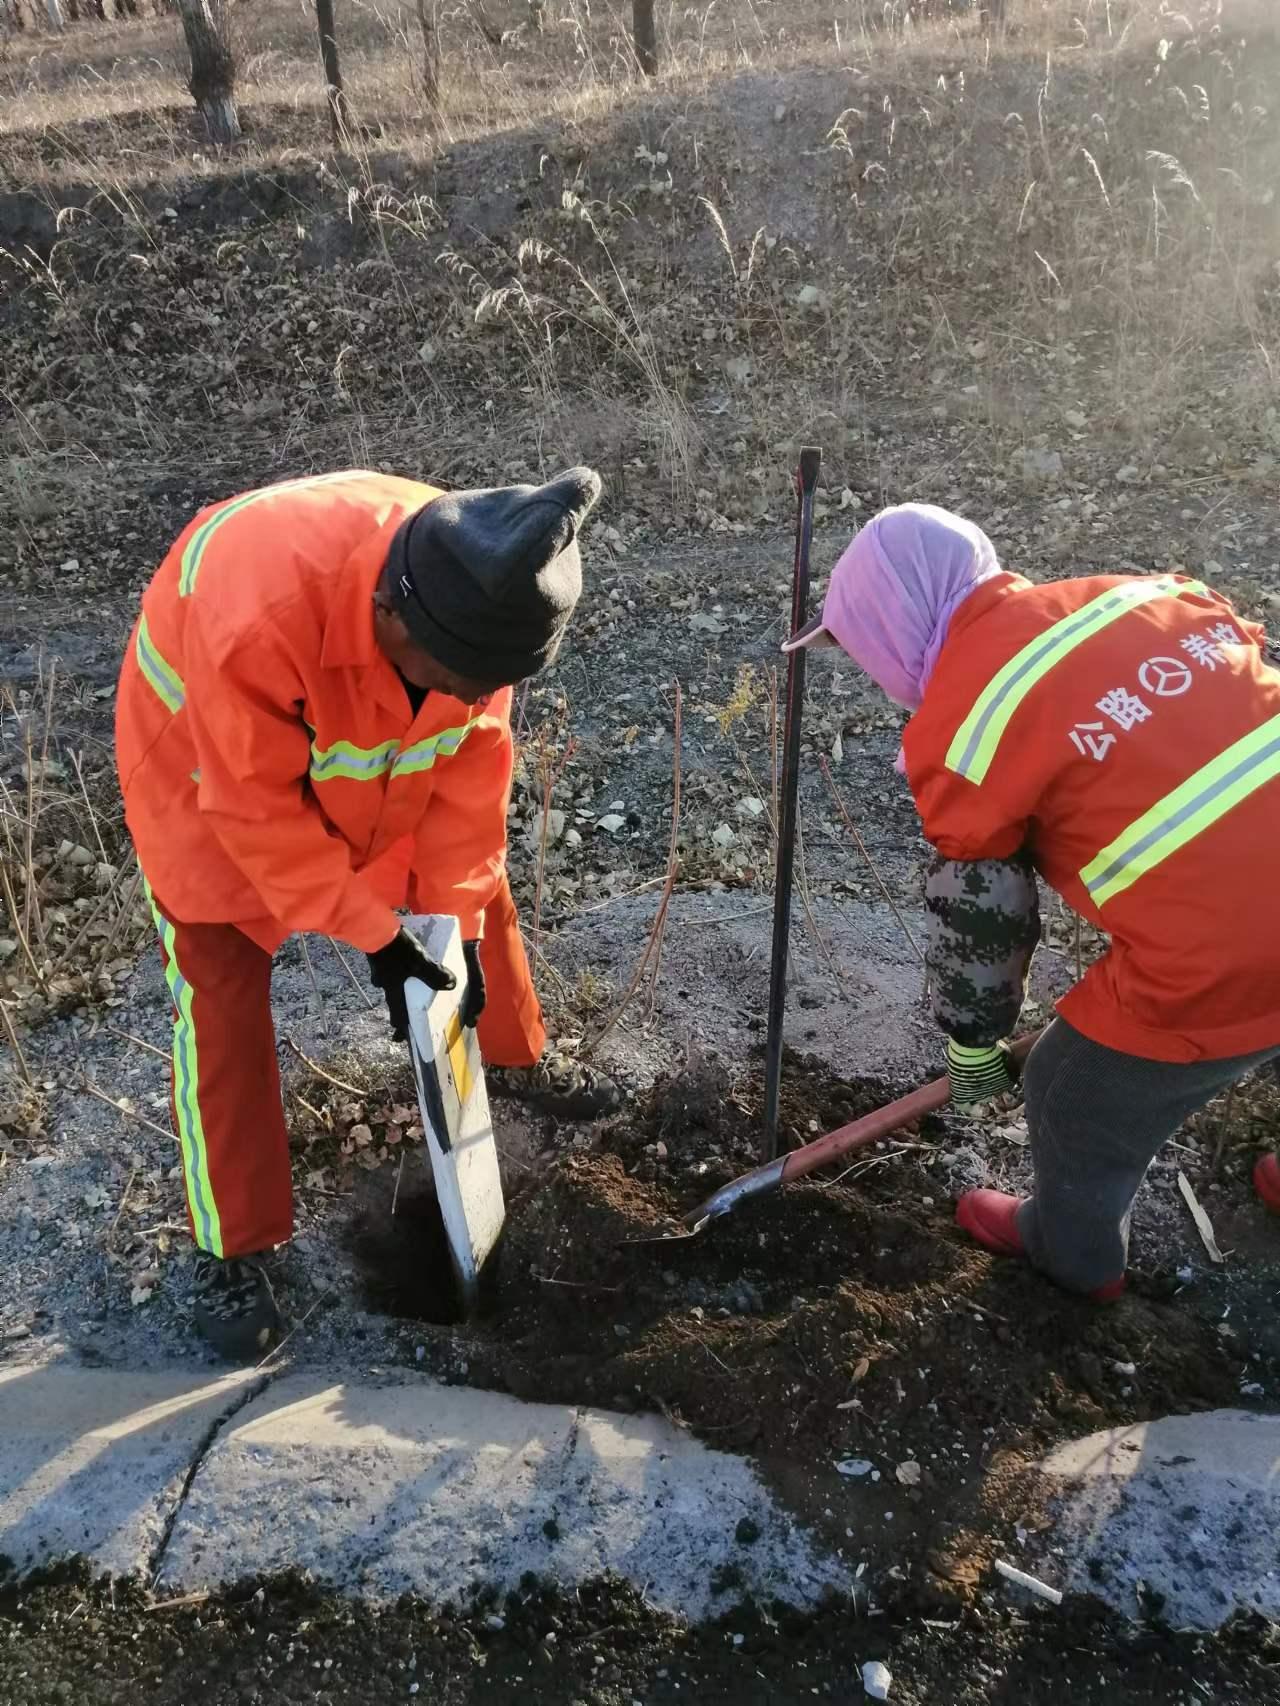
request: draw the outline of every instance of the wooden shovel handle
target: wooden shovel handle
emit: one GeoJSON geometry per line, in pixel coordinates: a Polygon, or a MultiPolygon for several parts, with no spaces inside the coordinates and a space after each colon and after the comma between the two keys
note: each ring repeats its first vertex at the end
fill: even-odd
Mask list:
{"type": "MultiPolygon", "coordinates": [[[[944,1076],[787,1154],[783,1159],[779,1182],[785,1182],[808,1174],[882,1138],[897,1129],[945,1106],[950,1098],[950,1080],[944,1076]]],[[[1013,1059],[1021,1065],[1043,1032],[1037,1031],[1016,1040],[1010,1047],[1013,1059]]]]}

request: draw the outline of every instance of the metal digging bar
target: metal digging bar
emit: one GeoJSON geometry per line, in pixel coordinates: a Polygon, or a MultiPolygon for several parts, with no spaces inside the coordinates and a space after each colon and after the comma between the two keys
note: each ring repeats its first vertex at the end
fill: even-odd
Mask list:
{"type": "MultiPolygon", "coordinates": [[[[767,1161],[777,1156],[783,1033],[797,819],[800,747],[805,678],[805,649],[799,649],[788,654],[783,761],[780,795],[765,1070],[764,1151],[767,1161]]],[[[807,619],[814,495],[822,460],[820,448],[802,448],[796,477],[797,507],[791,634],[797,633],[807,619]]]]}
{"type": "MultiPolygon", "coordinates": [[[[695,1237],[710,1222],[727,1214],[749,1198],[771,1193],[788,1182],[810,1174],[880,1140],[898,1128],[944,1107],[950,1098],[950,1080],[944,1076],[797,1149],[764,1164],[727,1183],[683,1217],[684,1230],[625,1240],[634,1244],[656,1244],[695,1237]]],[[[1014,1061],[1022,1063],[1042,1033],[1038,1031],[1022,1037],[1010,1046],[1014,1061]]]]}

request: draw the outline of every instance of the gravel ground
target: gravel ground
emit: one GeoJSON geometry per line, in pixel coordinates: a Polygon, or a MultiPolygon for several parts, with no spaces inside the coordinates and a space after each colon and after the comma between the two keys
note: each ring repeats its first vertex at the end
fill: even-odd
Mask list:
{"type": "Polygon", "coordinates": [[[383,1609],[329,1597],[298,1583],[251,1583],[232,1598],[152,1611],[135,1592],[74,1581],[0,1591],[0,1706],[116,1706],[123,1697],[157,1706],[381,1706],[388,1701],[431,1701],[437,1706],[621,1706],[796,1706],[816,1699],[847,1706],[866,1699],[861,1667],[879,1661],[888,1667],[895,1706],[1163,1706],[1271,1706],[1280,1699],[1280,1652],[1272,1630],[1243,1621],[1212,1640],[1122,1623],[1083,1603],[1057,1612],[988,1595],[958,1618],[924,1619],[901,1607],[871,1616],[865,1606],[836,1606],[810,1619],[761,1607],[692,1631],[657,1615],[632,1591],[601,1583],[566,1600],[531,1585],[504,1603],[480,1603],[468,1614],[444,1617],[411,1600],[383,1609]]]}

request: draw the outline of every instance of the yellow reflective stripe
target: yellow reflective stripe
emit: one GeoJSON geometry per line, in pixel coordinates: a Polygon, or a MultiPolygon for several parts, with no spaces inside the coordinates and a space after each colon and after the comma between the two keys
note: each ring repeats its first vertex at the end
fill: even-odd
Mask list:
{"type": "Polygon", "coordinates": [[[165,974],[175,1008],[173,1056],[173,1095],[185,1182],[198,1246],[218,1256],[223,1256],[221,1224],[209,1174],[207,1151],[198,1094],[198,1060],[196,1030],[193,1015],[193,989],[179,967],[176,951],[176,930],[160,911],[148,882],[145,890],[160,937],[165,959],[165,974]]]}
{"type": "Polygon", "coordinates": [[[316,782],[338,779],[361,781],[375,780],[390,769],[398,748],[398,742],[392,740],[367,749],[358,747],[347,741],[340,740],[327,748],[321,748],[312,742],[311,752],[310,777],[316,782]]]}
{"type": "Polygon", "coordinates": [[[340,779],[364,782],[378,779],[390,771],[392,780],[434,768],[437,758],[454,756],[479,719],[475,718],[463,725],[443,731],[400,752],[395,741],[384,742],[373,748],[360,748],[347,741],[339,741],[327,748],[321,748],[313,742],[310,775],[314,783],[340,779]]]}
{"type": "Polygon", "coordinates": [[[135,654],[140,670],[167,709],[175,715],[185,704],[185,687],[181,678],[154,645],[150,635],[146,615],[142,614],[138,625],[135,644],[135,654]]]}
{"type": "Polygon", "coordinates": [[[1074,649],[1134,609],[1159,597],[1206,593],[1206,587],[1198,581],[1179,582],[1168,576],[1113,587],[1038,635],[1008,661],[985,688],[954,736],[946,756],[946,767],[977,785],[985,779],[1009,722],[1033,688],[1074,649]]]}
{"type": "Polygon", "coordinates": [[[465,724],[442,732],[433,737],[405,749],[395,760],[393,767],[393,779],[433,768],[437,758],[454,756],[480,719],[472,719],[465,724]]]}
{"type": "Polygon", "coordinates": [[[1280,775],[1280,714],[1242,737],[1140,816],[1080,871],[1080,878],[1095,904],[1100,908],[1263,786],[1280,775]]]}
{"type": "Polygon", "coordinates": [[[189,538],[182,554],[178,585],[179,595],[184,598],[193,592],[200,567],[212,536],[223,523],[250,505],[283,493],[350,479],[349,470],[334,474],[303,477],[260,489],[224,503],[189,538]]]}
{"type": "Polygon", "coordinates": [[[444,1041],[460,1105],[465,1107],[469,1101],[473,1087],[473,1081],[469,1065],[465,1033],[459,1012],[455,1011],[445,1029],[444,1041]]]}

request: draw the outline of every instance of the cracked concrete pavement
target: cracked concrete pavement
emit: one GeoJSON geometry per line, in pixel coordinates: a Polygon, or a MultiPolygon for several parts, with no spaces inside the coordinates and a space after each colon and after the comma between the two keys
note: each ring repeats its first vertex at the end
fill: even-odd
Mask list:
{"type": "MultiPolygon", "coordinates": [[[[749,1596],[811,1606],[829,1589],[851,1587],[857,1536],[846,1555],[825,1556],[744,1459],[710,1449],[660,1419],[522,1401],[409,1373],[342,1382],[320,1372],[210,1374],[89,1369],[57,1361],[0,1370],[0,1556],[21,1572],[76,1555],[114,1576],[138,1576],[163,1597],[218,1587],[297,1567],[339,1590],[386,1601],[408,1591],[440,1604],[462,1601],[473,1587],[513,1588],[529,1572],[567,1587],[612,1575],[632,1582],[654,1606],[700,1620],[749,1596]]],[[[1220,1410],[1100,1433],[1056,1449],[1040,1467],[1054,1502],[1054,1521],[1029,1561],[1053,1585],[1099,1596],[1128,1617],[1158,1606],[1173,1625],[1215,1629],[1238,1608],[1280,1617],[1280,1417],[1220,1410]]]]}
{"type": "Polygon", "coordinates": [[[298,1567],[339,1588],[386,1599],[410,1590],[440,1603],[459,1600],[474,1584],[513,1588],[529,1571],[568,1586],[612,1574],[630,1580],[657,1606],[698,1619],[750,1595],[805,1605],[852,1581],[852,1566],[820,1554],[803,1528],[775,1500],[746,1460],[711,1450],[661,1420],[538,1404],[409,1375],[350,1384],[309,1372],[272,1377],[251,1372],[214,1378],[83,1369],[54,1363],[7,1370],[0,1378],[0,1553],[22,1571],[74,1554],[113,1574],[141,1576],[159,1592],[186,1593],[298,1567]]]}
{"type": "Polygon", "coordinates": [[[1215,1629],[1238,1608],[1280,1620],[1280,1416],[1222,1410],[1106,1430],[1057,1448],[1042,1467],[1060,1495],[1050,1554],[1058,1583],[1078,1592],[1095,1594],[1126,1617],[1156,1610],[1173,1627],[1215,1629]]]}
{"type": "Polygon", "coordinates": [[[241,1371],[215,1376],[184,1371],[106,1372],[53,1363],[0,1369],[0,1555],[22,1571],[72,1555],[84,1555],[111,1575],[154,1574],[185,1491],[223,1421],[263,1385],[263,1377],[241,1371]]]}

